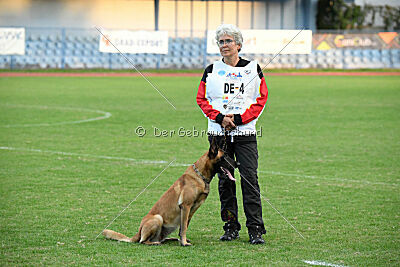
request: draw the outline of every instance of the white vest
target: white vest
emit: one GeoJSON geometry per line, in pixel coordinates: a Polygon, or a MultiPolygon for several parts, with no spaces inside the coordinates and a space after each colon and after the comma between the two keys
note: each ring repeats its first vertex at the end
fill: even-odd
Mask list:
{"type": "MultiPolygon", "coordinates": [[[[230,114],[242,114],[254,103],[256,103],[256,98],[260,96],[260,83],[261,81],[257,72],[257,61],[252,61],[244,67],[233,67],[226,64],[221,60],[220,60],[213,63],[213,69],[212,73],[209,73],[206,82],[206,93],[205,95],[213,109],[220,111],[223,115],[230,114]]],[[[255,127],[257,119],[256,119],[246,124],[237,126],[235,130],[231,131],[231,135],[245,135],[256,134],[256,129],[255,127]]],[[[222,126],[214,121],[209,119],[208,122],[208,133],[212,135],[222,135],[223,133],[222,126]]]]}

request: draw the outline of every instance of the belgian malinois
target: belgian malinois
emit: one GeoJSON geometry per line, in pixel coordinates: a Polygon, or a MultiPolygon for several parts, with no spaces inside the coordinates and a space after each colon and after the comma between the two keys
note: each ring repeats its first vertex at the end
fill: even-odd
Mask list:
{"type": "Polygon", "coordinates": [[[166,241],[171,240],[180,241],[181,246],[191,246],[190,242],[186,237],[186,232],[191,219],[193,215],[206,199],[209,193],[209,184],[217,172],[220,173],[227,179],[234,179],[229,170],[233,170],[239,165],[234,160],[224,153],[224,148],[217,145],[217,138],[213,137],[209,150],[192,165],[187,168],[185,172],[161,197],[155,204],[148,214],[142,219],[138,233],[131,238],[111,230],[104,230],[103,235],[107,238],[120,241],[129,242],[137,242],[149,245],[159,245],[166,241]],[[179,238],[167,238],[169,234],[176,230],[180,226],[179,238]]]}

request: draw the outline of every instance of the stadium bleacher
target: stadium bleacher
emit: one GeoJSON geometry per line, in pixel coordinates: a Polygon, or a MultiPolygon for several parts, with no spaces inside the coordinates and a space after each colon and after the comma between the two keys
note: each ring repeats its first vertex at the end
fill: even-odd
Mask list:
{"type": "MultiPolygon", "coordinates": [[[[99,35],[92,30],[76,30],[60,29],[42,30],[26,29],[25,55],[0,55],[0,68],[4,69],[11,68],[25,69],[32,68],[68,68],[72,69],[85,68],[131,69],[132,67],[125,59],[118,54],[103,53],[99,51],[99,35]]],[[[308,55],[279,55],[269,64],[268,68],[342,68],[346,69],[359,68],[400,68],[400,49],[377,50],[363,49],[333,49],[331,50],[314,50],[308,55]]],[[[216,60],[220,59],[220,55],[214,54],[204,56],[206,43],[204,38],[173,38],[169,37],[168,55],[146,54],[125,54],[135,66],[142,69],[164,68],[187,69],[200,69],[216,60]]],[[[244,58],[255,59],[262,65],[266,65],[275,56],[271,54],[262,55],[242,54],[244,58]]]]}

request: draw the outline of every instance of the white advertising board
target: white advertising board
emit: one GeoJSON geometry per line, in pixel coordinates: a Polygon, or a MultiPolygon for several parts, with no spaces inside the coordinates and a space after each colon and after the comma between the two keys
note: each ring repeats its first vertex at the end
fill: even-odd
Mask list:
{"type": "MultiPolygon", "coordinates": [[[[276,54],[283,48],[281,54],[310,54],[312,47],[312,30],[304,30],[300,32],[300,30],[243,30],[242,33],[244,39],[241,53],[260,54],[276,54]]],[[[215,31],[207,31],[207,53],[212,54],[219,53],[219,49],[216,43],[215,35],[215,31]]]]}
{"type": "Polygon", "coordinates": [[[0,55],[24,55],[25,53],[25,29],[23,28],[0,28],[0,55]]]}
{"type": "Polygon", "coordinates": [[[168,31],[140,31],[118,30],[102,30],[102,33],[108,38],[106,38],[100,34],[100,38],[99,51],[109,53],[118,53],[117,49],[114,48],[113,44],[123,53],[143,53],[164,54],[168,54],[168,31]]]}

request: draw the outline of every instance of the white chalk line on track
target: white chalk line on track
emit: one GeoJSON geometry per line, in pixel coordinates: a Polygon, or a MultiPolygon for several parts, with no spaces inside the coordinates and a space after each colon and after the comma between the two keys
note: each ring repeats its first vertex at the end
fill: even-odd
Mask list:
{"type": "Polygon", "coordinates": [[[25,127],[35,127],[52,126],[72,124],[76,124],[89,122],[106,119],[111,117],[113,115],[109,112],[84,108],[65,107],[57,106],[30,105],[14,104],[2,104],[2,106],[13,108],[29,108],[33,109],[54,110],[73,111],[84,112],[88,112],[102,114],[102,116],[82,120],[72,121],[68,121],[49,123],[26,124],[18,124],[4,125],[0,125],[0,127],[4,128],[25,127]]]}
{"type": "Polygon", "coordinates": [[[321,261],[313,261],[315,260],[310,261],[306,260],[303,260],[303,262],[311,265],[318,266],[322,266],[339,267],[347,267],[343,265],[334,264],[321,261]]]}
{"type": "MultiPolygon", "coordinates": [[[[19,148],[3,146],[0,146],[0,150],[16,151],[25,152],[31,152],[47,154],[51,154],[67,156],[72,156],[81,157],[102,159],[111,160],[118,160],[127,161],[136,164],[167,164],[167,161],[159,160],[151,160],[137,159],[125,157],[119,157],[98,155],[86,154],[70,152],[66,152],[46,150],[27,148],[19,148]]],[[[372,185],[381,185],[398,187],[400,185],[393,183],[377,182],[373,182],[366,180],[358,180],[342,178],[328,177],[313,176],[300,174],[295,174],[279,172],[271,171],[258,170],[259,173],[262,173],[279,176],[296,177],[303,178],[324,180],[345,182],[365,184],[372,185]]],[[[173,163],[170,167],[186,167],[192,165],[187,163],[173,163]]]]}

